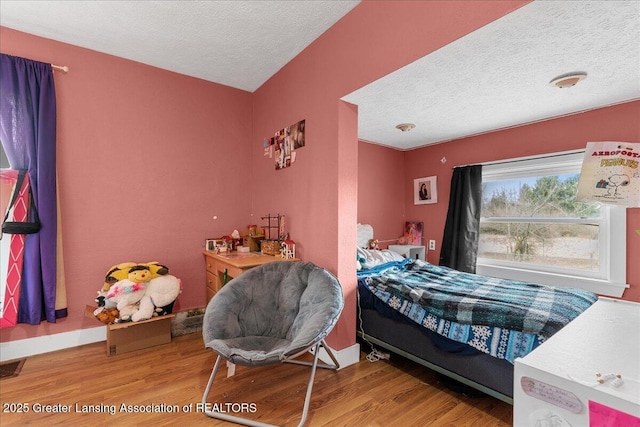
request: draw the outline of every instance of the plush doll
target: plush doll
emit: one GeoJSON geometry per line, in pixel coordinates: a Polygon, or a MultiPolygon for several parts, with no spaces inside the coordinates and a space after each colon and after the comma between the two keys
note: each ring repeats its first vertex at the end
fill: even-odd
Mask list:
{"type": "Polygon", "coordinates": [[[131,316],[132,321],[139,321],[149,319],[159,312],[167,313],[165,307],[173,303],[181,292],[182,285],[180,280],[174,276],[168,274],[163,276],[158,277],[151,279],[146,285],[145,295],[141,298],[138,311],[131,316]]]}
{"type": "Polygon", "coordinates": [[[145,294],[147,285],[146,283],[136,283],[128,279],[124,279],[112,285],[106,297],[111,301],[116,303],[116,307],[119,312],[119,317],[118,322],[122,322],[132,320],[132,316],[138,311],[138,304],[145,294]]]}
{"type": "Polygon", "coordinates": [[[105,277],[105,281],[103,285],[101,291],[108,292],[111,286],[112,286],[119,281],[124,279],[128,277],[128,273],[130,268],[135,266],[137,263],[129,262],[125,262],[112,266],[108,271],[105,277]]]}
{"type": "Polygon", "coordinates": [[[160,264],[159,263],[154,261],[155,262],[150,262],[145,264],[143,264],[150,268],[149,269],[151,273],[152,277],[152,279],[158,277],[166,275],[169,273],[169,269],[165,266],[160,264]]]}
{"type": "Polygon", "coordinates": [[[153,278],[168,274],[169,270],[166,266],[162,265],[155,261],[141,264],[130,262],[126,262],[115,265],[110,268],[105,277],[105,281],[102,288],[102,291],[107,292],[111,286],[121,280],[128,278],[133,281],[138,281],[132,279],[129,276],[132,271],[138,271],[143,270],[139,267],[145,267],[149,272],[150,277],[145,280],[141,280],[141,282],[147,282],[153,278]]]}
{"type": "Polygon", "coordinates": [[[97,309],[93,311],[93,315],[101,322],[107,324],[111,324],[115,322],[115,320],[119,318],[119,313],[116,307],[116,303],[112,301],[107,298],[108,293],[104,291],[100,290],[97,294],[95,301],[97,305],[97,309]]]}
{"type": "Polygon", "coordinates": [[[148,282],[152,279],[152,275],[149,267],[145,265],[141,264],[129,268],[127,278],[129,280],[136,283],[144,283],[148,282]]]}
{"type": "Polygon", "coordinates": [[[119,317],[119,311],[114,307],[110,308],[100,307],[93,313],[97,319],[103,323],[108,324],[112,324],[118,321],[119,317]]]}
{"type": "MultiPolygon", "coordinates": [[[[98,307],[93,313],[101,322],[106,323],[111,321],[111,315],[119,313],[119,318],[115,322],[128,321],[138,311],[139,301],[144,295],[144,291],[148,282],[156,278],[160,278],[168,275],[169,269],[160,263],[154,262],[142,263],[124,262],[111,267],[106,274],[104,283],[95,300],[98,307]],[[113,311],[105,312],[113,307],[113,311]]],[[[167,308],[155,308],[156,312],[171,313],[173,299],[167,308]]]]}
{"type": "Polygon", "coordinates": [[[108,293],[109,292],[101,290],[97,292],[97,296],[95,300],[94,300],[96,303],[98,308],[112,308],[116,307],[116,303],[111,301],[107,297],[108,293]]]}

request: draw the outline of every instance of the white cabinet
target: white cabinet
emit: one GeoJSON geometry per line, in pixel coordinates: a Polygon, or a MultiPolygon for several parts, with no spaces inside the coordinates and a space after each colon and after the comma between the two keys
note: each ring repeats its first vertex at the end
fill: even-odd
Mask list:
{"type": "Polygon", "coordinates": [[[602,425],[621,426],[640,425],[640,304],[626,301],[600,298],[596,303],[528,355],[515,361],[514,382],[514,425],[519,427],[552,425],[577,427],[602,425]],[[621,376],[621,382],[610,379],[602,384],[598,382],[597,372],[603,375],[612,374],[621,376]]]}
{"type": "Polygon", "coordinates": [[[407,258],[419,259],[425,261],[425,246],[409,245],[389,245],[388,249],[401,255],[407,258]]]}

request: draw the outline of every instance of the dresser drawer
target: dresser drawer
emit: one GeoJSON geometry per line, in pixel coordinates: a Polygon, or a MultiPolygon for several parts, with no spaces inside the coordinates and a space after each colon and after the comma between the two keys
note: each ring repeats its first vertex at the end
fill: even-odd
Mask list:
{"type": "Polygon", "coordinates": [[[215,273],[216,271],[216,264],[217,264],[215,260],[207,256],[206,258],[205,256],[206,265],[206,269],[208,272],[215,273]]]}
{"type": "Polygon", "coordinates": [[[220,262],[216,263],[216,265],[218,274],[219,273],[218,277],[222,277],[226,271],[227,277],[227,282],[233,278],[237,277],[247,269],[242,269],[231,265],[220,262]]]}
{"type": "Polygon", "coordinates": [[[206,274],[206,278],[207,282],[206,286],[211,289],[215,292],[219,291],[221,287],[221,286],[220,282],[216,274],[209,271],[207,271],[206,274]]]}

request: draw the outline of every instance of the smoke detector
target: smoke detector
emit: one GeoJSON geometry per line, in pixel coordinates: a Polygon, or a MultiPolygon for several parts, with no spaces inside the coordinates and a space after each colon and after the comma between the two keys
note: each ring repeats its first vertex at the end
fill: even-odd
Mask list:
{"type": "Polygon", "coordinates": [[[566,88],[571,87],[575,85],[579,82],[587,77],[587,73],[583,72],[573,72],[571,73],[563,74],[551,80],[549,83],[552,86],[560,88],[566,88]]]}
{"type": "Polygon", "coordinates": [[[395,127],[398,129],[402,131],[403,132],[407,132],[411,130],[416,127],[415,124],[409,123],[402,123],[404,124],[399,124],[395,127]]]}

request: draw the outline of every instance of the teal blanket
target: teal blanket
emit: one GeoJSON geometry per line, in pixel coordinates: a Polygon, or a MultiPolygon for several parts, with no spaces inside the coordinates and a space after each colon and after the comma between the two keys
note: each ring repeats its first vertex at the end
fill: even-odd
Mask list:
{"type": "Polygon", "coordinates": [[[388,263],[373,269],[358,272],[359,281],[374,293],[384,293],[418,304],[428,312],[443,319],[465,324],[490,326],[542,335],[546,339],[555,333],[594,303],[598,299],[595,294],[579,289],[567,287],[555,287],[524,282],[501,279],[467,273],[417,260],[408,259],[402,262],[388,263]]]}

